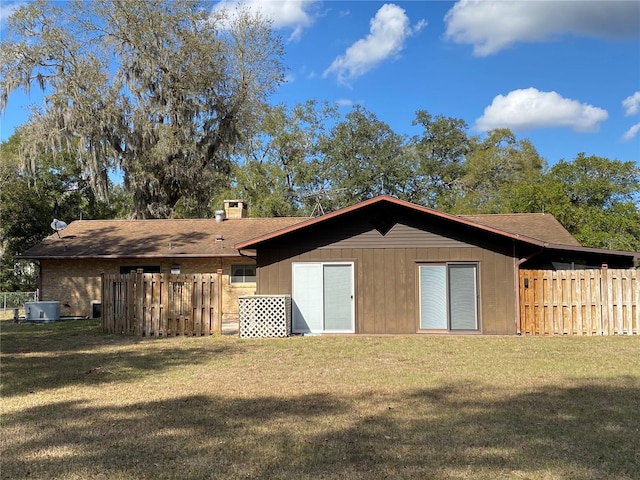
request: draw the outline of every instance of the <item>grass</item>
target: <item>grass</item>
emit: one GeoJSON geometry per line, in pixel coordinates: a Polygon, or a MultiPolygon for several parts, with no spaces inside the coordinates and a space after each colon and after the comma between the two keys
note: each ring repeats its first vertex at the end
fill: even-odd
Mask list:
{"type": "Polygon", "coordinates": [[[555,338],[455,336],[451,337],[415,336],[348,337],[332,336],[247,340],[231,337],[144,339],[102,334],[96,321],[72,321],[41,325],[18,324],[0,322],[2,381],[0,454],[1,478],[84,479],[240,479],[382,478],[483,479],[640,479],[640,337],[555,338]]]}

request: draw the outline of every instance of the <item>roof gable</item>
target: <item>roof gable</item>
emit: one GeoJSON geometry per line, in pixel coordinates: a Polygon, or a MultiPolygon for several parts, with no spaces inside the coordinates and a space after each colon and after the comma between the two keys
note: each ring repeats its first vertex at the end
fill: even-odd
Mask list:
{"type": "Polygon", "coordinates": [[[487,223],[481,223],[464,217],[449,214],[384,195],[369,199],[359,203],[288,227],[283,229],[265,234],[235,245],[239,249],[255,248],[259,244],[289,234],[302,231],[316,225],[335,221],[341,217],[346,217],[352,214],[364,213],[372,208],[376,207],[376,211],[371,217],[371,226],[384,236],[395,224],[393,215],[389,213],[392,209],[400,209],[406,212],[421,216],[425,219],[438,219],[456,226],[489,233],[503,237],[510,238],[541,246],[545,245],[545,241],[516,232],[512,232],[499,229],[487,223]]]}

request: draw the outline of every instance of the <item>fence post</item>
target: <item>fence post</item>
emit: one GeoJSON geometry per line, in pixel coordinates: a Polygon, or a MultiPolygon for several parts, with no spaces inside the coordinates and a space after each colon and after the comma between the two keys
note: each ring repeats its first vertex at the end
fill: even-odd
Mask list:
{"type": "Polygon", "coordinates": [[[222,308],[223,304],[222,297],[223,293],[222,282],[222,269],[217,269],[217,276],[216,280],[217,286],[217,303],[218,307],[217,318],[217,334],[221,336],[223,328],[222,330],[223,315],[222,308]]]}

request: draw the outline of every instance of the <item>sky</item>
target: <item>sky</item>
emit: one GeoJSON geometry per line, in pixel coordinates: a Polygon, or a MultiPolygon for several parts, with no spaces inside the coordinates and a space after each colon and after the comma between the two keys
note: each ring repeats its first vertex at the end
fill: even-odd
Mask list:
{"type": "MultiPolygon", "coordinates": [[[[519,140],[528,138],[550,166],[562,159],[571,161],[580,153],[640,163],[640,1],[552,0],[520,1],[389,1],[250,0],[241,2],[272,19],[273,27],[285,43],[286,82],[272,98],[271,103],[293,105],[313,99],[339,104],[344,115],[358,103],[399,134],[420,135],[421,127],[411,125],[418,110],[466,121],[469,135],[484,136],[489,129],[510,128],[519,140]]],[[[9,98],[9,106],[2,116],[0,136],[3,141],[28,117],[26,106],[39,100],[33,90],[30,98],[20,91],[9,98]]],[[[222,0],[213,7],[234,11],[240,2],[233,0],[222,0]]],[[[1,0],[0,18],[4,19],[16,2],[1,0]]]]}

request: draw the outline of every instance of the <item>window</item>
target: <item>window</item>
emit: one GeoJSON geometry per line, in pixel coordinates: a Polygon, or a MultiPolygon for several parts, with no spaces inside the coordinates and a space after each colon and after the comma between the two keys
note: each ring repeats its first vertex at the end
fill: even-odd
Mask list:
{"type": "Polygon", "coordinates": [[[144,266],[136,265],[130,265],[132,266],[126,265],[128,266],[120,266],[120,274],[128,274],[132,271],[136,271],[138,269],[142,269],[144,273],[160,273],[160,265],[153,265],[149,266],[149,265],[144,266]]]}
{"type": "Polygon", "coordinates": [[[230,284],[248,283],[256,283],[256,264],[231,264],[231,269],[230,284]]]}
{"type": "Polygon", "coordinates": [[[420,330],[440,330],[461,331],[478,330],[477,264],[457,264],[439,264],[419,265],[420,311],[420,330]]]}

